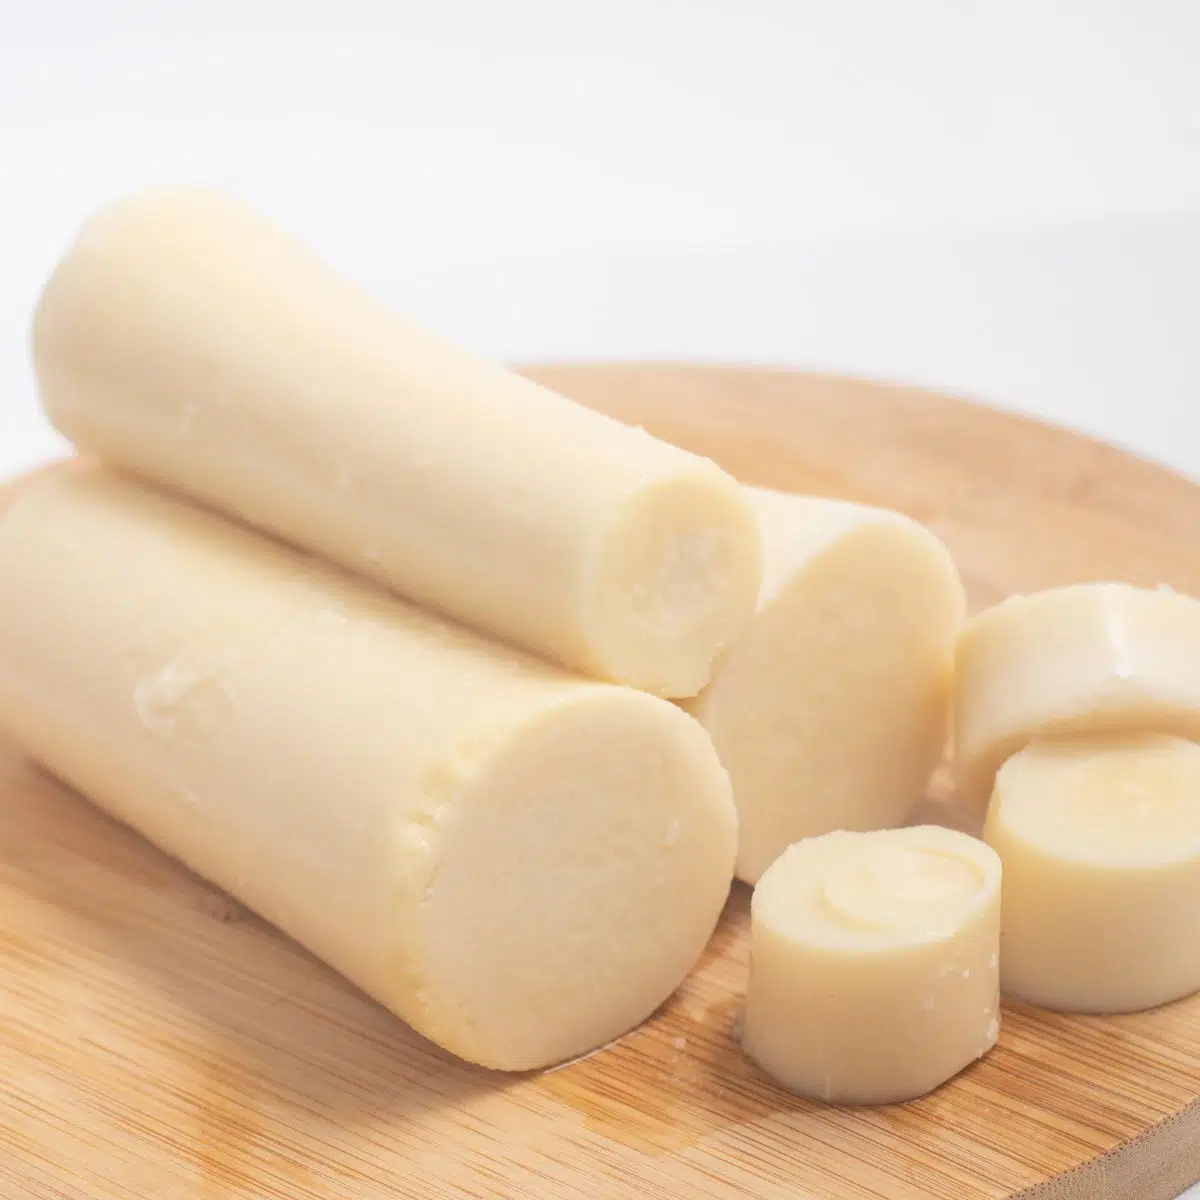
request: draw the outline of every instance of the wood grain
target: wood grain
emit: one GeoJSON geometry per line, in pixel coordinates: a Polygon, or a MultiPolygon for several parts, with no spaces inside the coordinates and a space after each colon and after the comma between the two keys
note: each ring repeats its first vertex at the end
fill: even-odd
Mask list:
{"type": "MultiPolygon", "coordinates": [[[[716,938],[693,976],[657,1016],[614,1048],[554,1072],[521,1078],[492,1075],[445,1057],[257,918],[0,746],[0,1197],[175,1200],[435,1197],[787,1197],[802,1200],[1167,1200],[1200,1174],[1200,998],[1122,1018],[1069,1017],[1008,1005],[997,1050],[930,1098],[868,1111],[813,1105],[774,1087],[740,1056],[734,1034],[746,969],[747,891],[736,888],[716,938]]],[[[1121,578],[1200,593],[1200,489],[1165,471],[1079,437],[933,394],[784,373],[654,367],[558,368],[533,373],[581,400],[713,457],[747,480],[890,505],[925,521],[952,545],[976,606],[1007,593],[1080,579],[1121,578]]]]}

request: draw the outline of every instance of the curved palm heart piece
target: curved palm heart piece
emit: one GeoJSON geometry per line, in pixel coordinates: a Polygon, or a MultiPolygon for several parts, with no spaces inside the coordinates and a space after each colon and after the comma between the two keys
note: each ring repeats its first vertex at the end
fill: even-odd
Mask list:
{"type": "MultiPolygon", "coordinates": [[[[1075,1017],[1006,1003],[996,1049],[930,1096],[903,1106],[852,1110],[808,1102],[779,1088],[741,1054],[737,1029],[747,976],[748,889],[736,886],[715,940],[688,982],[647,1024],[613,1048],[550,1074],[499,1077],[449,1058],[258,919],[0,745],[0,1051],[6,1114],[0,1125],[0,1192],[94,1198],[207,1195],[236,1198],[429,1196],[517,1194],[538,1199],[747,1195],[815,1200],[1087,1200],[1100,1195],[1165,1200],[1200,1176],[1200,998],[1121,1017],[1075,1017]]],[[[534,377],[590,405],[710,457],[744,481],[900,509],[946,540],[965,576],[972,611],[1011,593],[1088,580],[1119,579],[1200,594],[1200,489],[1166,471],[1084,438],[930,393],[782,372],[634,366],[538,369],[534,377]]],[[[926,808],[946,802],[942,771],[926,808]]]]}

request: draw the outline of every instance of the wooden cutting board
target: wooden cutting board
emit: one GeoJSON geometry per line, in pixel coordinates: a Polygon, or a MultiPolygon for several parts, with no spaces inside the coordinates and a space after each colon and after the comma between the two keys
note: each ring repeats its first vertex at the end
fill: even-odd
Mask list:
{"type": "MultiPolygon", "coordinates": [[[[689,981],[655,1018],[614,1048],[547,1075],[511,1078],[475,1069],[443,1055],[262,922],[0,745],[0,1197],[175,1200],[438,1197],[787,1197],[791,1200],[1035,1200],[1166,1200],[1200,1175],[1200,997],[1137,1016],[1077,1018],[1008,1005],[996,1051],[930,1097],[906,1105],[858,1111],[807,1103],[773,1086],[741,1057],[733,1032],[746,972],[747,890],[737,887],[715,941],[689,981]]],[[[785,373],[615,366],[537,370],[537,377],[588,403],[715,458],[745,480],[894,506],[929,524],[956,552],[975,607],[1009,593],[1077,580],[1116,578],[1200,592],[1200,489],[1167,472],[1077,436],[931,394],[785,373]]]]}

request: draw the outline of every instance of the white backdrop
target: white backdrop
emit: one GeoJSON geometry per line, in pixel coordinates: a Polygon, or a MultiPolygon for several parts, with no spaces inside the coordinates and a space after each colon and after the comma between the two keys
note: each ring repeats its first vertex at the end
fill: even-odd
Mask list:
{"type": "Polygon", "coordinates": [[[905,0],[864,0],[836,5],[798,0],[542,0],[318,3],[220,0],[190,7],[141,0],[0,0],[0,472],[11,471],[56,449],[35,408],[25,349],[27,317],[40,283],[81,217],[96,204],[144,182],[199,181],[241,190],[399,305],[487,352],[510,358],[639,356],[810,365],[943,385],[1098,432],[1200,474],[1195,411],[1200,372],[1200,80],[1200,5],[1193,0],[905,0]]]}

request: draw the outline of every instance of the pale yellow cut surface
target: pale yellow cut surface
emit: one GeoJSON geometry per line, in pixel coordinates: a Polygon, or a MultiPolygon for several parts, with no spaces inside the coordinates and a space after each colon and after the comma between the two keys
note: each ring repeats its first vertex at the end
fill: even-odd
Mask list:
{"type": "Polygon", "coordinates": [[[996,1041],[999,1025],[1000,860],[985,844],[962,833],[938,827],[920,826],[898,830],[831,834],[793,844],[763,875],[752,898],[751,969],[743,1038],[744,1050],[779,1082],[805,1096],[838,1103],[875,1104],[903,1101],[925,1094],[986,1053],[996,1041]]]}
{"type": "Polygon", "coordinates": [[[98,469],[80,468],[30,484],[0,519],[0,727],[54,773],[291,935],[434,1041],[463,1058],[506,1070],[546,1066],[600,1046],[646,1018],[684,978],[704,948],[728,894],[735,851],[736,820],[727,777],[703,728],[673,704],[632,689],[585,681],[452,625],[234,524],[98,469]]]}
{"type": "Polygon", "coordinates": [[[1037,737],[1127,731],[1172,733],[1200,738],[1200,602],[1167,589],[1146,590],[1115,582],[1077,585],[1011,598],[973,617],[963,629],[956,654],[955,759],[959,799],[969,815],[982,822],[1000,764],[1037,737]]]}
{"type": "Polygon", "coordinates": [[[1111,734],[1059,741],[1037,741],[1007,761],[999,771],[985,835],[1004,863],[1002,982],[1005,992],[1032,1003],[1063,1010],[1101,1013],[1136,1010],[1161,1004],[1200,989],[1200,747],[1189,741],[1161,734],[1111,734]]]}
{"type": "Polygon", "coordinates": [[[866,830],[902,825],[921,796],[947,740],[953,647],[966,610],[962,586],[949,552],[927,529],[896,513],[858,505],[749,488],[747,492],[759,518],[764,554],[764,581],[757,614],[744,634],[719,664],[710,687],[686,706],[705,724],[730,772],[740,819],[738,876],[752,884],[791,842],[839,829],[866,830]]]}

